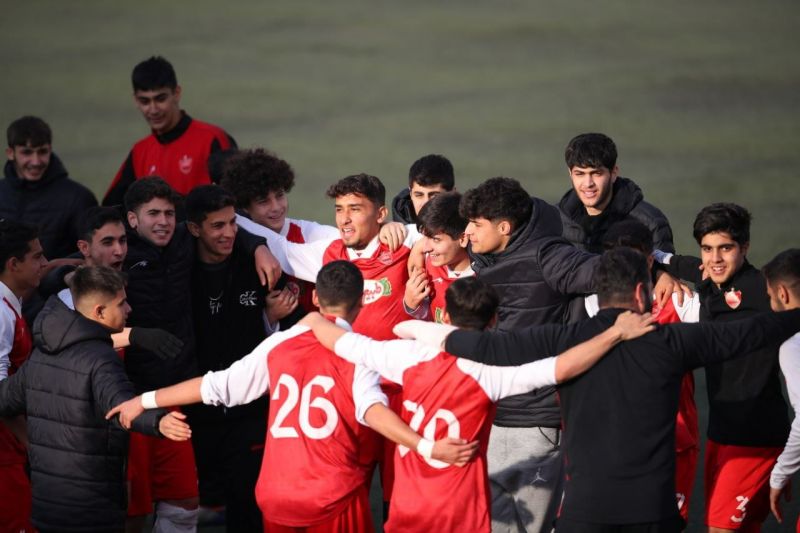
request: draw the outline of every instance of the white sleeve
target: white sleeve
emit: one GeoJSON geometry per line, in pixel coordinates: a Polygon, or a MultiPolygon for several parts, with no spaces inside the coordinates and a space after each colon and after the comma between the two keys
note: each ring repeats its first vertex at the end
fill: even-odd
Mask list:
{"type": "MultiPolygon", "coordinates": [[[[0,381],[7,378],[11,364],[10,357],[10,353],[13,347],[14,333],[14,322],[9,323],[8,316],[0,310],[0,381]]],[[[0,305],[6,306],[5,302],[0,301],[0,305]]]]}
{"type": "Polygon", "coordinates": [[[496,401],[506,397],[524,393],[546,386],[551,386],[557,383],[555,371],[556,367],[556,357],[549,357],[522,365],[513,367],[503,367],[491,366],[465,359],[459,358],[457,364],[462,371],[476,379],[491,400],[496,401]]]}
{"type": "Polygon", "coordinates": [[[340,238],[339,230],[336,227],[322,224],[313,221],[301,220],[293,220],[290,220],[299,226],[304,239],[306,242],[310,242],[320,240],[327,240],[331,241],[340,238]]]}
{"type": "Polygon", "coordinates": [[[594,317],[599,311],[599,303],[598,299],[597,294],[592,294],[584,297],[584,304],[586,312],[589,317],[594,317]]]}
{"type": "Polygon", "coordinates": [[[317,274],[322,266],[324,252],[335,239],[324,240],[318,240],[308,243],[291,243],[277,233],[240,215],[236,215],[237,224],[244,229],[251,233],[265,238],[270,251],[280,264],[283,271],[288,274],[307,281],[315,282],[317,274]]]}
{"type": "Polygon", "coordinates": [[[354,373],[352,394],[356,410],[356,420],[363,425],[368,426],[364,418],[366,412],[373,404],[380,403],[388,407],[388,400],[386,396],[380,388],[380,378],[379,374],[360,365],[356,365],[354,373]]]}
{"type": "Polygon", "coordinates": [[[404,243],[407,247],[412,248],[423,236],[419,231],[416,224],[406,224],[407,233],[407,237],[404,243]]]}
{"type": "Polygon", "coordinates": [[[661,264],[666,264],[666,265],[670,264],[671,259],[674,254],[666,252],[656,249],[651,254],[655,260],[657,262],[661,264]]]}
{"type": "Polygon", "coordinates": [[[246,404],[264,395],[269,390],[269,379],[267,362],[268,354],[279,343],[307,329],[299,326],[285,332],[272,335],[263,341],[249,354],[235,362],[227,369],[208,373],[204,376],[201,383],[201,397],[204,404],[213,405],[223,405],[229,407],[246,404]]]}
{"type": "Polygon", "coordinates": [[[393,329],[393,333],[401,339],[415,339],[435,349],[442,350],[446,339],[449,334],[457,328],[451,325],[419,320],[408,320],[396,324],[393,329]]]}
{"type": "Polygon", "coordinates": [[[674,307],[681,321],[687,323],[699,323],[700,301],[698,293],[693,292],[691,298],[684,297],[683,305],[679,305],[678,300],[677,293],[673,293],[672,298],[674,307]]]}
{"type": "Polygon", "coordinates": [[[800,335],[796,335],[782,344],[779,357],[781,369],[784,375],[790,402],[795,413],[795,417],[792,422],[789,436],[783,451],[778,458],[770,477],[770,487],[778,489],[784,487],[795,472],[800,471],[800,418],[798,414],[800,407],[800,335]]]}
{"type": "Polygon", "coordinates": [[[365,336],[355,333],[346,333],[335,344],[335,354],[357,365],[362,365],[369,369],[379,373],[383,377],[395,383],[401,384],[404,371],[422,361],[432,359],[440,352],[416,341],[407,340],[377,341],[365,336]]]}

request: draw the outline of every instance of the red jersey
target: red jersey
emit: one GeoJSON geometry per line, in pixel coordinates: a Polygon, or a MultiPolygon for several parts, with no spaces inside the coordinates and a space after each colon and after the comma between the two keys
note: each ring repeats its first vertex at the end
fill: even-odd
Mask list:
{"type": "Polygon", "coordinates": [[[186,195],[196,186],[212,183],[208,165],[209,157],[214,153],[237,147],[235,141],[221,128],[189,117],[184,113],[178,125],[170,131],[162,135],[151,134],[136,143],[113,180],[103,200],[103,205],[114,205],[121,204],[126,190],[135,180],[143,177],[155,175],[162,177],[178,193],[186,195]]]}
{"type": "MultiPolygon", "coordinates": [[[[315,287],[314,283],[299,279],[293,276],[288,276],[287,287],[297,296],[299,305],[307,312],[318,311],[318,308],[313,304],[312,293],[315,287]]],[[[289,242],[301,244],[306,242],[300,225],[287,219],[286,224],[288,227],[286,238],[289,242]]]]}
{"type": "Polygon", "coordinates": [[[426,319],[432,321],[439,323],[443,323],[443,318],[445,306],[445,294],[447,289],[455,280],[460,278],[474,276],[473,270],[469,267],[462,271],[456,271],[451,269],[445,265],[441,266],[436,266],[432,265],[429,257],[426,257],[425,266],[431,289],[429,308],[426,319]]]}
{"type": "MultiPolygon", "coordinates": [[[[30,331],[25,320],[22,316],[16,296],[5,295],[0,303],[3,308],[0,320],[7,322],[9,318],[13,318],[13,326],[7,329],[9,333],[13,330],[13,335],[10,339],[10,351],[6,354],[0,354],[0,356],[7,357],[10,364],[7,371],[9,376],[16,372],[29,355],[33,345],[30,331]]],[[[25,448],[5,425],[0,421],[0,465],[26,464],[27,459],[27,453],[25,448]]],[[[7,288],[3,285],[1,292],[7,292],[7,288]]],[[[5,326],[12,326],[8,322],[5,326]]]]}

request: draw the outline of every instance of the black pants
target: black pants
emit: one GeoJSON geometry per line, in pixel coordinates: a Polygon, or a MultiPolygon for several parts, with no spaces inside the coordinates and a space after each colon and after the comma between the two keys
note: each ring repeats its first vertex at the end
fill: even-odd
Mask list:
{"type": "Polygon", "coordinates": [[[678,514],[673,517],[662,521],[645,523],[620,525],[610,524],[602,524],[578,521],[561,518],[557,520],[555,529],[556,533],[680,533],[685,525],[683,520],[678,514]]]}

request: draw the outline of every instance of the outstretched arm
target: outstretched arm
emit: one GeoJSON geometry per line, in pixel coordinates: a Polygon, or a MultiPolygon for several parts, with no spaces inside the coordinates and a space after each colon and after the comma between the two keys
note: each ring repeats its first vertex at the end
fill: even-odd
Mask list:
{"type": "Polygon", "coordinates": [[[142,394],[117,405],[107,412],[105,419],[109,419],[118,414],[120,415],[120,422],[126,429],[130,429],[133,421],[147,409],[152,409],[162,406],[179,406],[202,402],[201,391],[202,378],[198,377],[161,389],[142,394]]]}

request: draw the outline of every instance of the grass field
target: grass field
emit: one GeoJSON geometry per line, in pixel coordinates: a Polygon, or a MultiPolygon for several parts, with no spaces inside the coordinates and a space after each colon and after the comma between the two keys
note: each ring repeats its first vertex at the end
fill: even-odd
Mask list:
{"type": "Polygon", "coordinates": [[[42,115],[54,128],[55,148],[73,175],[101,195],[135,140],[147,134],[146,125],[132,105],[129,77],[132,65],[151,54],[162,54],[174,62],[183,91],[183,106],[191,115],[224,126],[243,147],[266,146],[291,162],[299,177],[290,208],[294,216],[331,222],[333,212],[323,193],[328,183],[347,174],[366,171],[382,178],[391,194],[404,185],[409,164],[424,153],[443,153],[454,161],[461,190],[497,174],[518,178],[531,193],[555,202],[568,186],[562,148],[575,133],[601,130],[617,140],[622,174],[635,180],[671,220],[679,250],[695,252],[690,229],[696,211],[711,201],[736,201],[751,209],[755,217],[750,259],[759,266],[781,249],[800,245],[797,234],[800,172],[800,72],[798,68],[800,4],[790,1],[629,2],[625,1],[387,2],[141,2],[59,1],[4,2],[0,36],[2,70],[0,124],[26,114],[42,115]]]}

